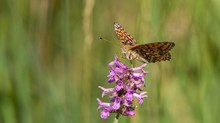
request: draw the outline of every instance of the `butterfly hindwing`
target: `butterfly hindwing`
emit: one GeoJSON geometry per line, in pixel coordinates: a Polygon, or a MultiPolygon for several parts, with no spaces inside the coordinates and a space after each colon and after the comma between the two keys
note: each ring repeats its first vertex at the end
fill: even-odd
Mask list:
{"type": "Polygon", "coordinates": [[[141,57],[146,60],[148,61],[146,62],[152,63],[162,61],[170,60],[171,58],[171,56],[169,52],[175,45],[173,42],[154,42],[156,43],[152,43],[141,45],[135,46],[130,49],[131,50],[138,54],[141,57]]]}

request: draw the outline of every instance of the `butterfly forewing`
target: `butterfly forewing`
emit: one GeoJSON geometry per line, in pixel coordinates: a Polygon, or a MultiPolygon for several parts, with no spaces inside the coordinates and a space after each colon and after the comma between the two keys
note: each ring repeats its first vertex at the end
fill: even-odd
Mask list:
{"type": "Polygon", "coordinates": [[[121,25],[119,25],[116,21],[114,24],[114,29],[118,39],[120,40],[123,45],[129,45],[133,46],[137,44],[133,37],[128,34],[121,25]]]}

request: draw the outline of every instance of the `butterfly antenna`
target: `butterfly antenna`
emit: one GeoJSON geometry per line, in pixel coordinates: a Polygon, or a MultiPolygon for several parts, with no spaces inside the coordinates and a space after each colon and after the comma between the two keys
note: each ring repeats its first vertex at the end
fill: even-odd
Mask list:
{"type": "Polygon", "coordinates": [[[112,43],[114,42],[101,37],[99,37],[99,39],[107,42],[114,45],[116,44],[112,43]]]}

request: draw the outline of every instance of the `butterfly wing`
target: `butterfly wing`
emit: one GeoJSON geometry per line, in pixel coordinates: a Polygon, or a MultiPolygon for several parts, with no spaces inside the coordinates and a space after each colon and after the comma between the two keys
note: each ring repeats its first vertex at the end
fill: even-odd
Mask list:
{"type": "Polygon", "coordinates": [[[170,60],[171,58],[171,54],[169,52],[175,45],[175,43],[171,42],[157,42],[155,43],[151,43],[142,45],[138,45],[131,48],[130,50],[135,52],[136,53],[143,59],[142,61],[151,63],[163,61],[170,60]]]}
{"type": "Polygon", "coordinates": [[[118,39],[120,40],[123,45],[129,45],[133,46],[137,44],[133,37],[128,34],[125,30],[119,23],[115,22],[114,25],[114,30],[116,34],[118,39]]]}

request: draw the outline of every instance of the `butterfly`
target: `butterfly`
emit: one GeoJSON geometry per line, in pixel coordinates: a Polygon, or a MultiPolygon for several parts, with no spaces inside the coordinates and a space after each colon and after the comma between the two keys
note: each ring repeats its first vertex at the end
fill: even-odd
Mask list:
{"type": "Polygon", "coordinates": [[[128,34],[125,30],[119,23],[115,22],[114,25],[114,30],[118,39],[119,39],[122,45],[121,50],[122,52],[128,60],[134,60],[136,59],[145,63],[152,63],[169,60],[171,59],[171,55],[169,52],[175,45],[175,43],[171,42],[157,42],[145,44],[138,44],[133,37],[128,34]]]}

